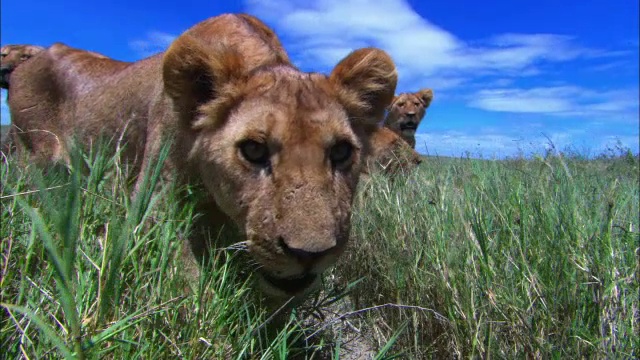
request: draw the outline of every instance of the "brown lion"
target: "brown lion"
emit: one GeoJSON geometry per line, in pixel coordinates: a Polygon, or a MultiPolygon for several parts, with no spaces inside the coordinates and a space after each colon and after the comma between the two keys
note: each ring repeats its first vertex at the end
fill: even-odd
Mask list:
{"type": "Polygon", "coordinates": [[[0,48],[0,88],[7,89],[9,88],[10,75],[14,70],[15,68],[46,48],[34,45],[5,45],[0,48]]]}
{"type": "Polygon", "coordinates": [[[384,121],[384,125],[392,130],[399,135],[413,148],[415,148],[415,134],[420,123],[424,117],[427,109],[430,105],[433,99],[433,91],[430,89],[423,89],[414,93],[405,93],[395,96],[388,110],[388,113],[384,121]]]}
{"type": "Polygon", "coordinates": [[[367,159],[367,165],[363,172],[365,176],[370,174],[371,172],[378,171],[384,174],[392,180],[398,176],[404,174],[408,174],[422,162],[422,157],[397,134],[385,127],[382,127],[372,134],[370,142],[372,149],[367,159]]]}
{"type": "Polygon", "coordinates": [[[26,153],[30,158],[30,162],[41,164],[60,162],[68,163],[66,147],[71,136],[76,136],[81,143],[89,144],[103,134],[121,139],[123,143],[129,143],[123,155],[126,164],[139,165],[145,137],[147,112],[144,108],[153,92],[153,84],[136,76],[151,76],[156,72],[149,65],[148,58],[137,63],[120,62],[90,51],[75,49],[61,43],[55,43],[14,70],[7,100],[11,114],[12,127],[9,140],[19,154],[26,153]]]}
{"type": "MultiPolygon", "coordinates": [[[[171,153],[164,165],[165,175],[174,173],[178,182],[202,185],[209,195],[200,206],[209,210],[202,215],[213,233],[223,225],[236,225],[245,236],[248,252],[259,266],[258,273],[265,292],[276,297],[302,296],[318,281],[320,273],[335,262],[344,249],[349,236],[351,208],[360,173],[370,147],[369,142],[395,92],[397,73],[393,61],[384,51],[374,48],[356,49],[338,63],[329,75],[302,72],[293,66],[274,32],[254,16],[225,14],[198,23],[178,37],[165,52],[133,63],[95,58],[80,50],[57,44],[17,69],[12,80],[10,104],[14,122],[24,130],[20,135],[24,150],[35,157],[49,161],[59,159],[66,139],[74,133],[83,144],[89,144],[101,130],[111,136],[118,132],[122,142],[131,144],[130,159],[142,159],[143,167],[157,157],[162,139],[172,139],[171,153]],[[45,144],[47,134],[33,130],[47,130],[61,141],[50,140],[45,144]]],[[[192,238],[193,251],[204,246],[200,239],[192,238]]]]}

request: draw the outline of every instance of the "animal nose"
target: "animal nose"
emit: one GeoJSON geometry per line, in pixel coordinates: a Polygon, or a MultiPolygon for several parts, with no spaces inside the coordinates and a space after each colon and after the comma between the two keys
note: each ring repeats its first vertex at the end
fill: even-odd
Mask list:
{"type": "Polygon", "coordinates": [[[308,266],[316,262],[320,259],[326,255],[331,252],[334,247],[332,247],[318,251],[296,248],[289,246],[283,237],[279,237],[279,245],[287,255],[294,257],[302,264],[305,266],[308,266]]]}
{"type": "Polygon", "coordinates": [[[11,72],[11,68],[9,67],[0,67],[0,74],[3,75],[7,74],[11,72]]]}
{"type": "Polygon", "coordinates": [[[405,114],[410,118],[414,117],[415,116],[415,112],[409,112],[405,114]]]}

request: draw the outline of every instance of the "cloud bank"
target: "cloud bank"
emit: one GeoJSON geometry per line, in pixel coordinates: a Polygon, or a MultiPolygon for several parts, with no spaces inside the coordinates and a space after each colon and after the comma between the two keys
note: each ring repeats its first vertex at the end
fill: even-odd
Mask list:
{"type": "Polygon", "coordinates": [[[398,65],[401,88],[415,88],[427,83],[434,84],[436,88],[452,88],[479,76],[530,76],[539,74],[539,65],[612,55],[611,53],[579,46],[572,36],[540,33],[530,34],[504,33],[472,43],[462,39],[422,17],[412,9],[405,0],[322,0],[311,2],[300,0],[283,1],[277,0],[247,0],[248,10],[273,26],[287,44],[287,49],[296,54],[295,59],[299,66],[330,69],[352,49],[365,46],[374,46],[382,48],[389,52],[398,65]]]}
{"type": "Polygon", "coordinates": [[[630,123],[638,121],[639,104],[638,99],[638,89],[599,91],[573,86],[559,86],[557,87],[541,87],[525,89],[515,88],[504,88],[481,90],[474,94],[468,104],[471,107],[498,112],[525,113],[541,114],[566,117],[582,117],[594,119],[618,121],[630,123]]]}

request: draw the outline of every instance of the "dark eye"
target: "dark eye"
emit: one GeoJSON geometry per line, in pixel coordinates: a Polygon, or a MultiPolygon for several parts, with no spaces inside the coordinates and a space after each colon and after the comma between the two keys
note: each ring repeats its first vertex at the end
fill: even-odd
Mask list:
{"type": "Polygon", "coordinates": [[[402,107],[406,104],[403,102],[401,102],[397,104],[398,107],[402,107]]]}
{"type": "Polygon", "coordinates": [[[247,140],[239,143],[239,148],[241,153],[246,160],[254,164],[259,165],[266,165],[269,161],[270,156],[268,148],[266,144],[262,143],[252,140],[247,140]]]}
{"type": "Polygon", "coordinates": [[[344,163],[351,158],[353,150],[353,146],[349,142],[345,141],[339,141],[331,148],[330,153],[330,159],[334,165],[340,165],[344,163]]]}
{"type": "Polygon", "coordinates": [[[25,54],[23,55],[21,55],[21,60],[25,60],[29,58],[30,56],[25,54]]]}
{"type": "Polygon", "coordinates": [[[417,107],[418,107],[422,104],[420,102],[416,102],[413,104],[417,107]]]}
{"type": "Polygon", "coordinates": [[[5,57],[8,55],[5,53],[1,53],[3,54],[0,54],[1,57],[5,57]]]}

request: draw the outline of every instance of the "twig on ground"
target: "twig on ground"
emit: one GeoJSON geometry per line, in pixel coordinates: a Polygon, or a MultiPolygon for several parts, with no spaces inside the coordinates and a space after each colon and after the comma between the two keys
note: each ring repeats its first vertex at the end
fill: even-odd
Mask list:
{"type": "Polygon", "coordinates": [[[4,199],[16,197],[18,196],[36,193],[43,191],[51,190],[64,187],[70,184],[71,183],[67,183],[65,184],[51,187],[43,189],[33,190],[23,192],[19,193],[2,196],[0,196],[0,199],[4,199]]]}
{"type": "Polygon", "coordinates": [[[433,313],[437,319],[444,322],[449,322],[446,318],[434,310],[418,306],[412,305],[404,305],[400,304],[386,303],[387,304],[378,305],[370,307],[357,310],[343,314],[329,321],[324,324],[310,335],[305,338],[308,340],[329,326],[335,323],[351,316],[374,310],[377,310],[386,307],[390,307],[404,309],[416,310],[433,313]]]}

